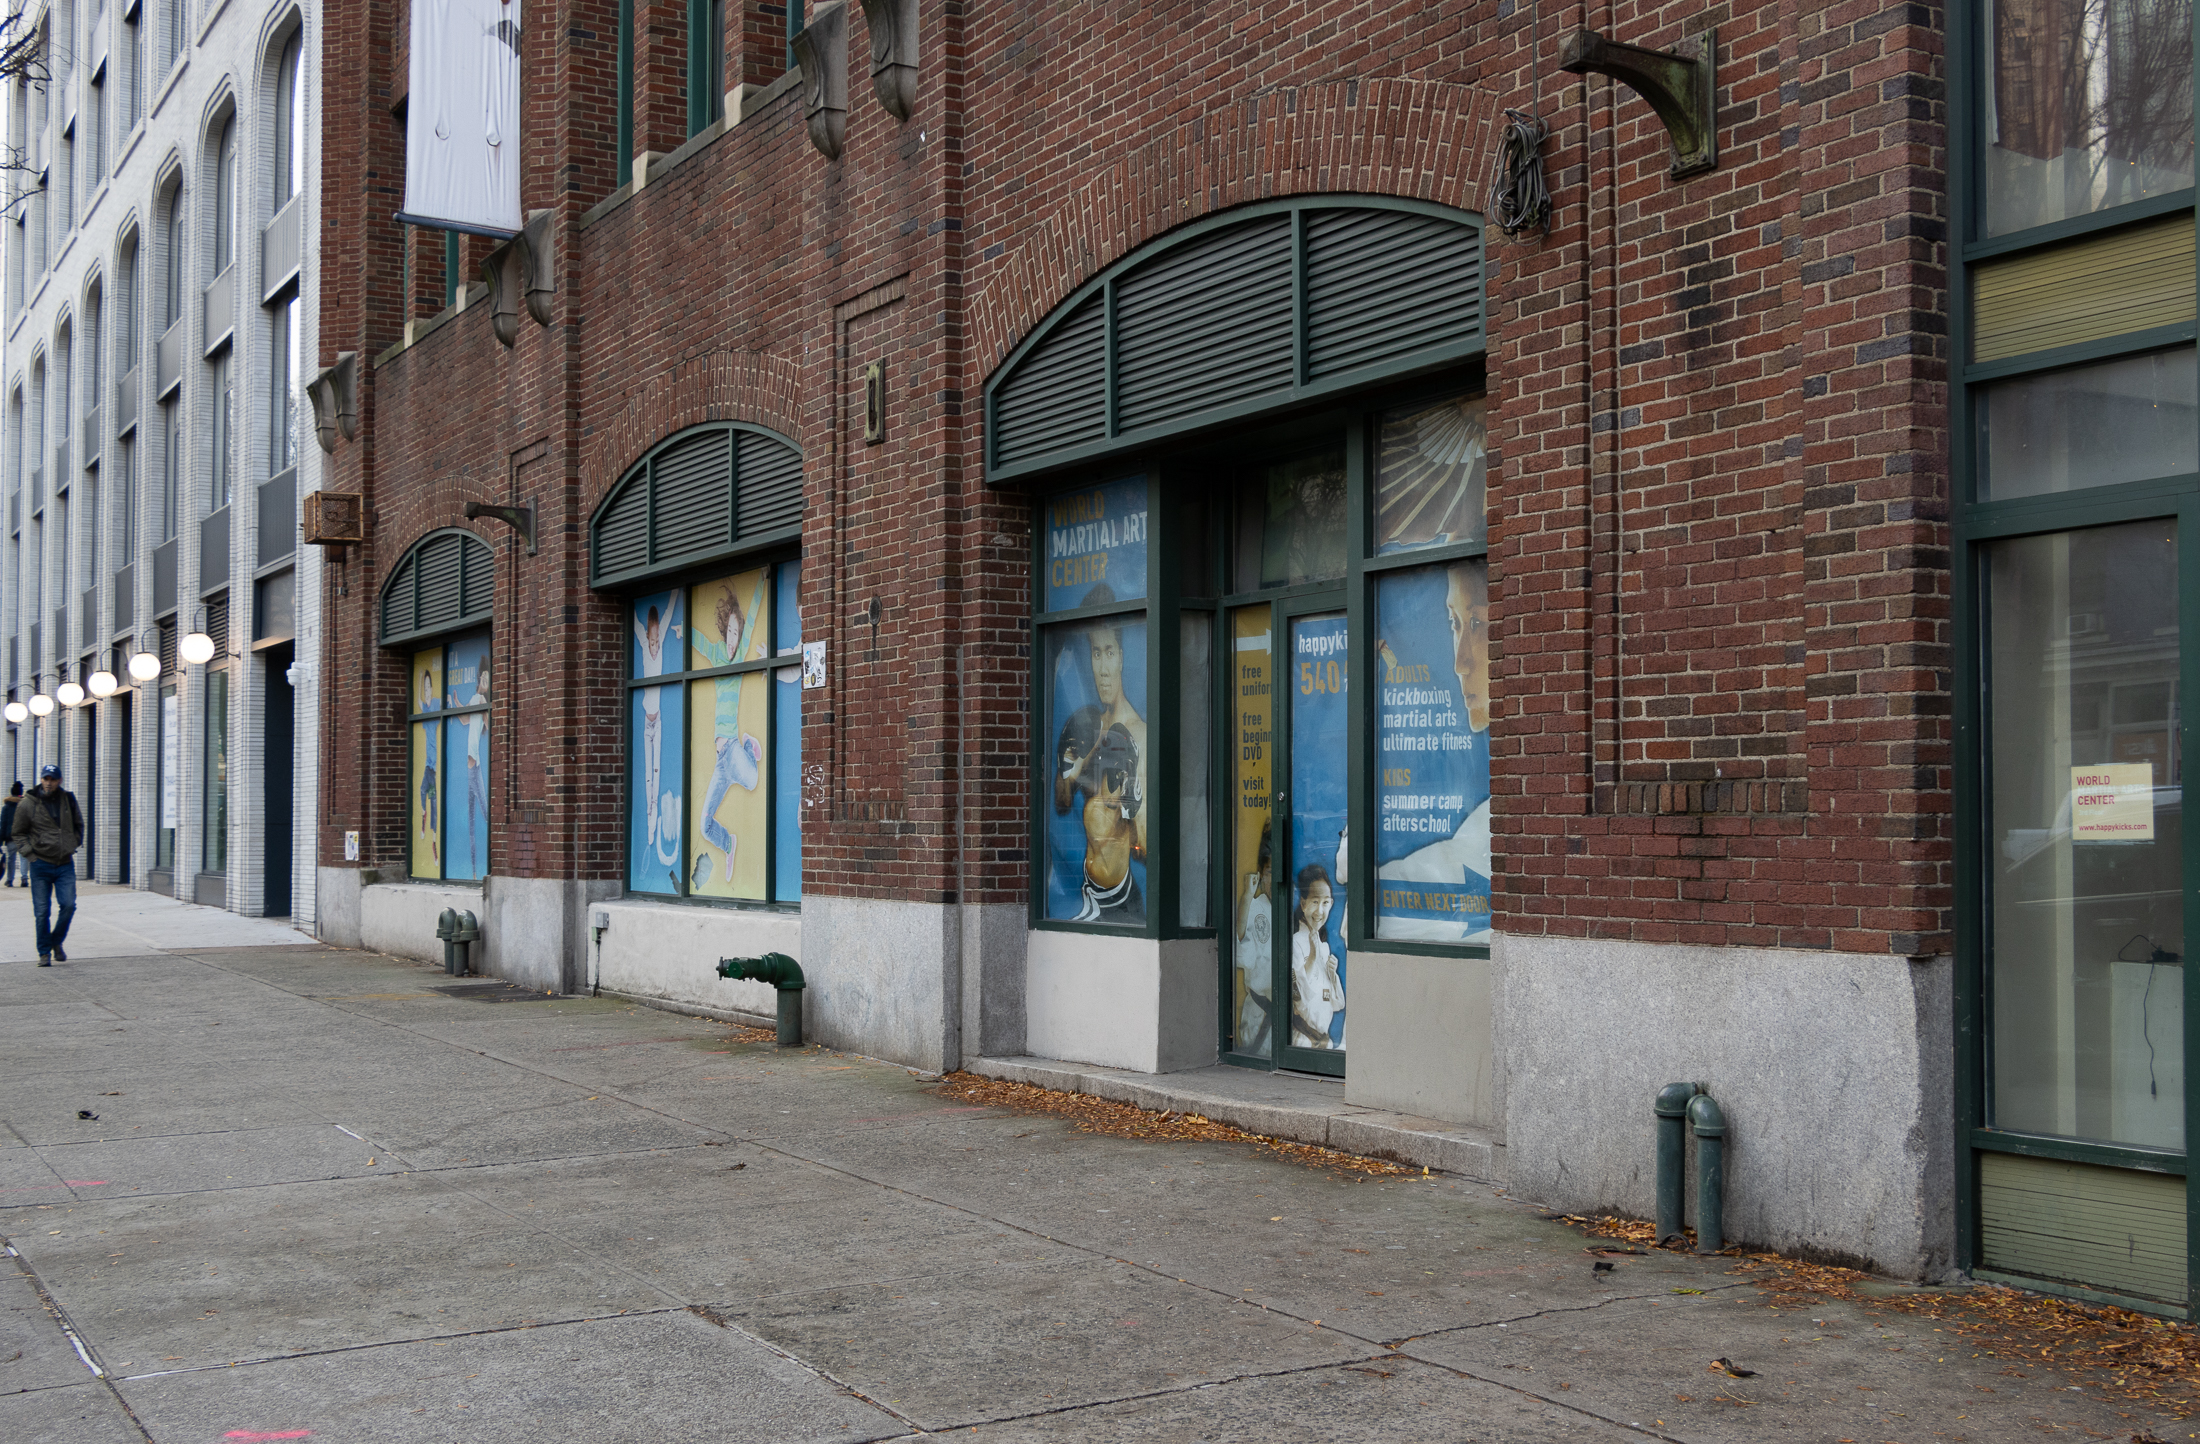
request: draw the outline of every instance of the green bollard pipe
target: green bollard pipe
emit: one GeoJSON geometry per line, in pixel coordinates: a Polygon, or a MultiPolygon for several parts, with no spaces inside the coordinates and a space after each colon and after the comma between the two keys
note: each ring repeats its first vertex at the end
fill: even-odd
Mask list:
{"type": "Polygon", "coordinates": [[[787,954],[773,952],[758,958],[721,958],[715,970],[723,978],[755,980],[770,983],[777,991],[777,1047],[798,1048],[803,1044],[801,1003],[806,981],[799,964],[787,954]]]}
{"type": "Polygon", "coordinates": [[[456,975],[458,971],[456,935],[458,928],[457,914],[454,909],[445,908],[439,916],[435,935],[443,942],[444,966],[447,975],[456,975]]]}
{"type": "Polygon", "coordinates": [[[1700,1091],[1695,1083],[1679,1082],[1666,1085],[1657,1095],[1653,1106],[1656,1117],[1656,1238],[1660,1242],[1684,1232],[1686,1117],[1690,1101],[1700,1091]]]}
{"type": "Polygon", "coordinates": [[[1722,1110],[1707,1093],[1698,1093],[1688,1104],[1688,1118],[1698,1141],[1697,1253],[1717,1254],[1723,1246],[1723,1144],[1726,1128],[1722,1110]]]}

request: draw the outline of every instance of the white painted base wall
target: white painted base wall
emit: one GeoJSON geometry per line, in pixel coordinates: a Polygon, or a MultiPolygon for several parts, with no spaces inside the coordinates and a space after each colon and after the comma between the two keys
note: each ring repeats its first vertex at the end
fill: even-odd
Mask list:
{"type": "Polygon", "coordinates": [[[1032,929],[1027,942],[1027,1047],[1033,1056],[1159,1073],[1203,1067],[1217,1062],[1218,993],[1216,947],[1212,939],[1156,940],[1032,929]]]}
{"type": "MultiPolygon", "coordinates": [[[[452,885],[410,882],[369,885],[359,891],[359,945],[375,952],[442,963],[444,946],[435,934],[439,915],[445,908],[474,912],[478,920],[485,911],[482,890],[478,884],[452,885]]],[[[475,972],[493,971],[493,966],[485,967],[486,958],[475,959],[475,972]]]]}
{"type": "MultiPolygon", "coordinates": [[[[1952,960],[1729,947],[1696,947],[1546,938],[1499,937],[1494,975],[1505,1092],[1505,1137],[1515,1195],[1571,1212],[1615,1211],[1648,1218],[1655,1204],[1655,1093],[1668,1082],[1701,1082],[1727,1118],[1724,1224],[1729,1241],[1854,1262],[1903,1277],[1940,1278],[1952,1264],[1955,1184],[1952,960]]],[[[1691,1158],[1687,1202],[1692,1223],[1696,1192],[1691,1158]]]]}
{"type": "Polygon", "coordinates": [[[720,979],[714,971],[720,957],[753,957],[777,951],[804,963],[800,915],[621,899],[593,903],[590,912],[610,919],[592,948],[590,984],[623,994],[771,1017],[776,1016],[776,991],[765,983],[720,979]]]}

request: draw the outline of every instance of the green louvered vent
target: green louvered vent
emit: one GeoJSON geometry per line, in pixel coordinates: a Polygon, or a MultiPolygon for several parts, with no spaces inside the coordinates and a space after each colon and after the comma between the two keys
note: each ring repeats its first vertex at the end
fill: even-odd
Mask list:
{"type": "Polygon", "coordinates": [[[444,529],[417,541],[393,570],[381,600],[381,642],[389,646],[424,634],[448,631],[489,619],[493,613],[493,549],[470,532],[444,529]]]}
{"type": "Polygon", "coordinates": [[[988,480],[999,482],[1227,421],[1248,420],[1401,376],[1468,360],[1485,349],[1481,222],[1463,213],[1405,200],[1340,204],[1335,197],[1267,203],[1158,241],[1116,265],[1018,347],[986,385],[988,480]]]}
{"type": "Polygon", "coordinates": [[[477,543],[461,550],[461,610],[469,616],[493,611],[494,601],[494,555],[491,548],[477,543]]]}
{"type": "Polygon", "coordinates": [[[592,560],[597,576],[622,574],[644,569],[648,563],[649,496],[645,478],[638,476],[631,482],[622,486],[596,520],[592,560]]]}
{"type": "Polygon", "coordinates": [[[206,632],[214,646],[214,652],[217,659],[226,656],[228,651],[229,611],[229,602],[227,594],[207,604],[206,632]]]}
{"type": "Polygon", "coordinates": [[[1293,377],[1291,226],[1287,215],[1222,231],[1169,251],[1117,282],[1117,423],[1119,432],[1134,432],[1290,388],[1293,377]]]}
{"type": "Polygon", "coordinates": [[[1416,212],[1383,210],[1314,211],[1307,218],[1307,367],[1310,378],[1320,379],[1390,363],[1481,333],[1483,299],[1481,237],[1473,228],[1416,212]]]}
{"type": "Polygon", "coordinates": [[[715,429],[688,436],[659,452],[654,459],[654,561],[660,561],[723,550],[732,537],[731,437],[726,431],[715,429]]]}
{"type": "Polygon", "coordinates": [[[176,629],[172,622],[163,622],[159,628],[158,654],[162,665],[161,677],[171,677],[178,667],[178,637],[176,629]]]}
{"type": "Polygon", "coordinates": [[[602,586],[635,581],[732,555],[759,536],[800,526],[803,508],[801,454],[783,440],[747,427],[722,424],[696,428],[670,439],[628,470],[600,505],[591,521],[591,585],[602,586]]]}
{"type": "Polygon", "coordinates": [[[772,438],[752,433],[741,436],[739,458],[739,528],[744,535],[755,536],[800,526],[803,518],[803,462],[800,453],[772,438]]]}
{"type": "Polygon", "coordinates": [[[995,455],[1007,464],[1102,439],[1105,435],[1105,298],[1096,292],[1068,315],[1043,348],[1002,383],[996,403],[995,455]]]}

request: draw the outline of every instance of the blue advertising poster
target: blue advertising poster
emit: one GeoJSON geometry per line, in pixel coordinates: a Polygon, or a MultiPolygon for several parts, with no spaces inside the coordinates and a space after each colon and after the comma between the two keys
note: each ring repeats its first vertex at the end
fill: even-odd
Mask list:
{"type": "Polygon", "coordinates": [[[1347,629],[1344,615],[1298,618],[1291,623],[1291,649],[1286,681],[1290,698],[1291,796],[1289,955],[1291,982],[1291,1045],[1339,1051],[1345,1047],[1346,955],[1344,928],[1347,876],[1347,629]]]}
{"type": "Polygon", "coordinates": [[[681,757],[684,714],[680,684],[636,689],[631,693],[633,751],[629,767],[632,802],[628,810],[629,889],[637,892],[679,894],[683,810],[681,757]]]}
{"type": "Polygon", "coordinates": [[[1147,641],[1144,615],[1127,614],[1049,628],[1046,634],[1045,734],[1052,747],[1052,767],[1038,778],[1046,834],[1045,909],[1049,919],[1143,927],[1147,892],[1145,845],[1147,818],[1147,641]]]}
{"type": "Polygon", "coordinates": [[[631,630],[633,635],[632,668],[630,675],[638,679],[658,676],[682,670],[684,621],[682,613],[683,591],[669,590],[637,598],[632,604],[631,630]]]}
{"type": "Polygon", "coordinates": [[[1145,598],[1147,594],[1147,486],[1141,476],[1049,497],[1044,506],[1046,583],[1043,610],[1050,612],[1145,598]]]}
{"type": "Polygon", "coordinates": [[[1485,943],[1490,937],[1490,782],[1486,570],[1476,558],[1386,574],[1378,580],[1375,654],[1380,671],[1375,705],[1377,894],[1374,932],[1381,939],[1485,943]]]}
{"type": "MultiPolygon", "coordinates": [[[[798,664],[775,669],[773,690],[773,764],[774,898],[787,902],[801,897],[801,798],[800,793],[801,669],[798,664]]],[[[800,656],[799,565],[787,562],[778,568],[774,616],[776,655],[792,658],[800,656]]]]}
{"type": "MultiPolygon", "coordinates": [[[[470,879],[484,877],[489,864],[488,757],[490,713],[476,710],[451,717],[444,724],[443,798],[445,809],[445,878],[470,879]]],[[[481,707],[490,701],[492,671],[489,636],[481,634],[457,640],[448,646],[444,678],[446,708],[481,707]]]]}

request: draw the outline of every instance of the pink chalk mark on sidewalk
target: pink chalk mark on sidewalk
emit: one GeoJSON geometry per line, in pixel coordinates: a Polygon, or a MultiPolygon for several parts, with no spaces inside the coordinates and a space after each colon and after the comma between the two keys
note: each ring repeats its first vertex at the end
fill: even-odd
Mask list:
{"type": "Polygon", "coordinates": [[[268,1432],[241,1430],[233,1430],[223,1435],[225,1439],[243,1441],[269,1441],[299,1439],[311,1437],[312,1430],[300,1430],[268,1432]]]}

